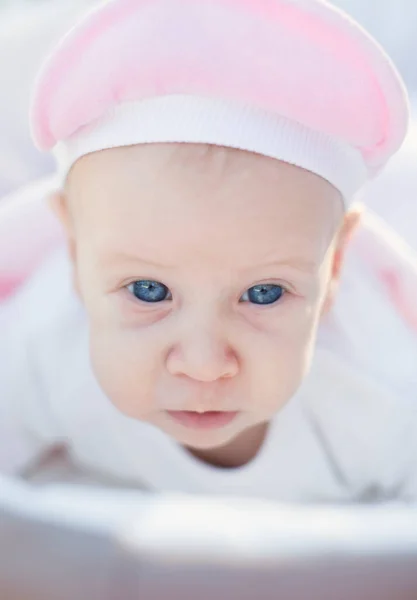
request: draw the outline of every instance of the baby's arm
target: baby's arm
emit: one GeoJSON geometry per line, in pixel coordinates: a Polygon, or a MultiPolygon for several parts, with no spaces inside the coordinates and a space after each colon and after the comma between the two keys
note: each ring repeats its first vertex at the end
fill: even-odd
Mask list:
{"type": "Polygon", "coordinates": [[[19,474],[38,458],[48,445],[48,441],[40,439],[33,434],[31,428],[31,422],[48,421],[48,415],[43,403],[42,394],[33,366],[30,362],[28,352],[29,348],[23,325],[24,321],[22,312],[23,306],[22,298],[18,296],[0,305],[0,473],[11,474],[19,474]]]}
{"type": "Polygon", "coordinates": [[[33,363],[37,353],[36,345],[42,338],[42,325],[34,334],[29,332],[29,313],[35,304],[39,307],[33,310],[41,317],[49,312],[45,303],[40,303],[33,291],[28,291],[24,284],[20,293],[12,294],[16,287],[36,276],[40,266],[62,237],[61,229],[49,208],[47,199],[55,188],[53,179],[44,179],[34,183],[1,200],[0,205],[0,473],[18,473],[32,463],[48,444],[32,434],[32,425],[36,425],[36,431],[47,419],[46,396],[33,363]]]}
{"type": "Polygon", "coordinates": [[[392,487],[391,494],[393,499],[413,502],[417,501],[417,253],[381,219],[370,212],[366,212],[364,218],[364,230],[358,241],[362,246],[365,259],[378,275],[379,283],[382,283],[386,296],[391,302],[396,313],[401,319],[407,332],[408,346],[405,345],[405,339],[399,335],[397,339],[387,339],[386,349],[391,353],[391,360],[396,366],[397,375],[398,403],[392,425],[395,433],[390,443],[386,444],[388,460],[392,463],[392,472],[397,471],[397,477],[392,487]]]}

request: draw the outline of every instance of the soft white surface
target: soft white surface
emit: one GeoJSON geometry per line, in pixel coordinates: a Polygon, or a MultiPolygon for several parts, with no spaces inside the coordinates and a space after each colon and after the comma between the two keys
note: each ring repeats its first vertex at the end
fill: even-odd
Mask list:
{"type": "Polygon", "coordinates": [[[153,556],[173,562],[186,560],[188,564],[224,563],[265,567],[271,561],[327,556],[393,556],[397,553],[413,554],[417,553],[417,510],[391,506],[376,508],[357,507],[345,508],[304,508],[243,499],[196,497],[169,494],[151,495],[102,489],[57,487],[42,492],[0,477],[0,495],[4,509],[16,514],[37,519],[45,523],[69,526],[74,529],[109,535],[131,552],[142,553],[149,559],[153,556]]]}

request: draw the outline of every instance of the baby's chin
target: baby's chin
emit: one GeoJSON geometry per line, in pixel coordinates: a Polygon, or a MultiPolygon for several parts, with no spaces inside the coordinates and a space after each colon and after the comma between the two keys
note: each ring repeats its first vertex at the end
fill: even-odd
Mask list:
{"type": "Polygon", "coordinates": [[[217,468],[230,469],[241,468],[246,466],[254,461],[264,446],[268,433],[270,422],[263,422],[245,429],[236,434],[234,433],[217,437],[217,439],[201,438],[190,443],[182,443],[186,450],[197,459],[217,468]]]}
{"type": "Polygon", "coordinates": [[[199,433],[177,434],[174,438],[177,443],[186,448],[193,451],[207,451],[220,449],[232,443],[242,432],[238,431],[232,433],[224,431],[219,431],[214,433],[212,432],[203,434],[199,433]]]}

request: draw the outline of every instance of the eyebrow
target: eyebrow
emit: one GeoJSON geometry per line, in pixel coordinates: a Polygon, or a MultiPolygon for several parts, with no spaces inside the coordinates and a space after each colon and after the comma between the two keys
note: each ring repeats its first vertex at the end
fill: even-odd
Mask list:
{"type": "Polygon", "coordinates": [[[139,256],[136,256],[125,253],[118,253],[114,254],[103,254],[97,258],[96,265],[102,268],[104,267],[106,268],[114,266],[121,263],[128,263],[136,265],[140,264],[157,268],[170,269],[174,268],[173,265],[162,264],[152,260],[140,258],[139,256]]]}
{"type": "MultiPolygon", "coordinates": [[[[133,265],[142,265],[160,269],[174,269],[176,265],[168,264],[163,264],[156,261],[135,256],[125,253],[119,253],[115,254],[105,254],[99,257],[96,264],[100,267],[108,268],[121,263],[129,263],[133,265]]],[[[319,265],[314,261],[298,257],[289,257],[291,258],[280,260],[275,260],[249,267],[238,269],[241,271],[248,271],[263,268],[289,267],[310,274],[318,269],[319,265]]]]}
{"type": "Polygon", "coordinates": [[[319,266],[317,262],[299,257],[290,257],[292,258],[285,259],[278,261],[277,260],[262,264],[261,266],[264,268],[269,267],[289,267],[308,273],[315,271],[319,266]]]}

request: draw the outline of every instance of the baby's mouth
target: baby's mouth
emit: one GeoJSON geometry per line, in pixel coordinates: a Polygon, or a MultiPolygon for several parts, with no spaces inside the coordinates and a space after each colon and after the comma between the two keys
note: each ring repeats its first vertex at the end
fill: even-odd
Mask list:
{"type": "Polygon", "coordinates": [[[191,411],[167,411],[167,414],[175,421],[184,427],[190,429],[201,429],[199,430],[219,429],[225,427],[233,422],[239,413],[237,411],[231,412],[211,411],[202,413],[191,411]]]}

